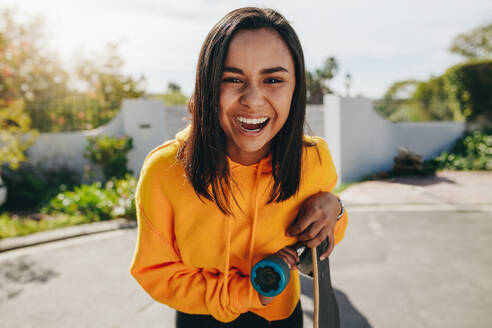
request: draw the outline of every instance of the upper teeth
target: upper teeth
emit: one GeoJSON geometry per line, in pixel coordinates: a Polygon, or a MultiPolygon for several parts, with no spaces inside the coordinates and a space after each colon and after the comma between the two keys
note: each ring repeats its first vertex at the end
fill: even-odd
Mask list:
{"type": "Polygon", "coordinates": [[[268,121],[268,117],[258,118],[254,119],[250,119],[243,117],[238,116],[237,119],[240,122],[248,124],[257,124],[264,123],[267,119],[268,121]]]}

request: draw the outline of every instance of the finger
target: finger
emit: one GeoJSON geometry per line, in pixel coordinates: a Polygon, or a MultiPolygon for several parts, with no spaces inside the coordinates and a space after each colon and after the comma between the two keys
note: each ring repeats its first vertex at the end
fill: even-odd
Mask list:
{"type": "Polygon", "coordinates": [[[280,251],[276,253],[276,256],[281,258],[286,264],[289,268],[290,271],[292,267],[292,264],[288,257],[284,252],[280,251]]]}
{"type": "Polygon", "coordinates": [[[334,240],[334,234],[329,234],[328,239],[328,245],[326,250],[320,256],[320,261],[322,261],[329,257],[331,254],[333,250],[335,245],[334,240]]]}
{"type": "Polygon", "coordinates": [[[290,268],[291,269],[293,269],[298,261],[297,260],[297,256],[293,254],[286,251],[284,251],[284,253],[289,262],[290,268]]]}
{"type": "Polygon", "coordinates": [[[299,241],[301,241],[305,242],[313,239],[316,238],[325,226],[326,222],[322,219],[318,219],[313,222],[310,226],[297,236],[299,241]]]}
{"type": "Polygon", "coordinates": [[[295,220],[293,225],[287,229],[287,235],[290,236],[296,236],[301,232],[305,230],[313,221],[314,219],[310,213],[306,213],[305,209],[303,207],[299,212],[295,220]]]}
{"type": "Polygon", "coordinates": [[[283,250],[282,250],[277,253],[277,256],[280,256],[286,263],[289,267],[290,271],[294,267],[296,262],[295,259],[292,254],[289,253],[283,250]]]}
{"type": "Polygon", "coordinates": [[[296,263],[299,261],[299,257],[297,251],[297,247],[288,246],[283,249],[290,254],[295,259],[296,263]]]}
{"type": "Polygon", "coordinates": [[[316,237],[310,240],[305,242],[306,246],[310,248],[312,248],[316,247],[324,241],[327,237],[329,232],[329,228],[327,227],[326,227],[322,229],[316,237]]]}

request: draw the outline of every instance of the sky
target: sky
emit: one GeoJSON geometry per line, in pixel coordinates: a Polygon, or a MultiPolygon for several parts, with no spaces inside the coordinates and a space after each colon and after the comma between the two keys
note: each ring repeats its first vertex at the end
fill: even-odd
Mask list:
{"type": "Polygon", "coordinates": [[[175,1],[157,0],[89,0],[80,1],[60,0],[0,0],[0,8],[17,7],[21,20],[37,14],[43,17],[50,47],[58,52],[63,63],[69,68],[78,53],[102,52],[107,42],[120,42],[119,52],[125,63],[123,71],[137,78],[142,75],[146,78],[146,90],[151,93],[163,93],[167,88],[168,82],[178,83],[188,97],[193,91],[196,65],[200,48],[207,34],[215,23],[231,10],[247,6],[271,7],[277,10],[289,20],[296,31],[303,46],[307,70],[319,68],[327,57],[335,56],[340,66],[338,74],[329,85],[338,93],[346,95],[345,76],[348,72],[352,77],[350,94],[379,99],[393,82],[408,79],[426,80],[432,76],[440,75],[449,67],[461,61],[461,57],[449,53],[448,49],[454,36],[492,22],[492,0],[392,0],[336,0],[312,1],[308,0],[248,1],[220,0],[175,1]]]}

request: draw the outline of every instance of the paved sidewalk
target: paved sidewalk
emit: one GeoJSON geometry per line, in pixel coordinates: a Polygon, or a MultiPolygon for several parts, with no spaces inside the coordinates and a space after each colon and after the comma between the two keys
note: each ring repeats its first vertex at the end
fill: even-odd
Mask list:
{"type": "Polygon", "coordinates": [[[488,171],[442,171],[431,177],[402,177],[383,180],[363,182],[352,186],[341,193],[342,200],[349,208],[377,208],[396,209],[401,208],[407,210],[412,208],[419,209],[460,210],[492,211],[492,172],[488,171]]]}

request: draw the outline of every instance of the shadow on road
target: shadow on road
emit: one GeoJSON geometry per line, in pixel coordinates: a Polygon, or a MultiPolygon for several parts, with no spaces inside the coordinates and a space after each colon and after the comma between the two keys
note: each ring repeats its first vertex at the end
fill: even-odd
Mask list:
{"type": "MultiPolygon", "coordinates": [[[[336,297],[339,309],[340,315],[341,327],[346,328],[370,328],[372,327],[367,320],[352,304],[347,296],[342,292],[334,287],[335,298],[336,297]]],[[[307,295],[311,300],[313,297],[313,283],[311,279],[301,274],[300,277],[301,286],[301,290],[302,294],[307,295]]],[[[309,318],[313,319],[313,312],[304,310],[304,312],[309,318]]]]}
{"type": "Polygon", "coordinates": [[[23,291],[26,284],[31,283],[46,283],[52,278],[57,276],[60,274],[52,270],[44,268],[33,260],[27,256],[22,256],[17,259],[2,261],[0,267],[0,304],[6,299],[11,299],[19,295],[23,291]]]}
{"type": "Polygon", "coordinates": [[[420,177],[422,176],[414,177],[411,176],[407,177],[401,177],[393,178],[389,180],[384,180],[385,182],[394,183],[404,184],[418,186],[426,186],[443,183],[456,184],[456,181],[445,177],[434,175],[435,176],[420,177]]]}

